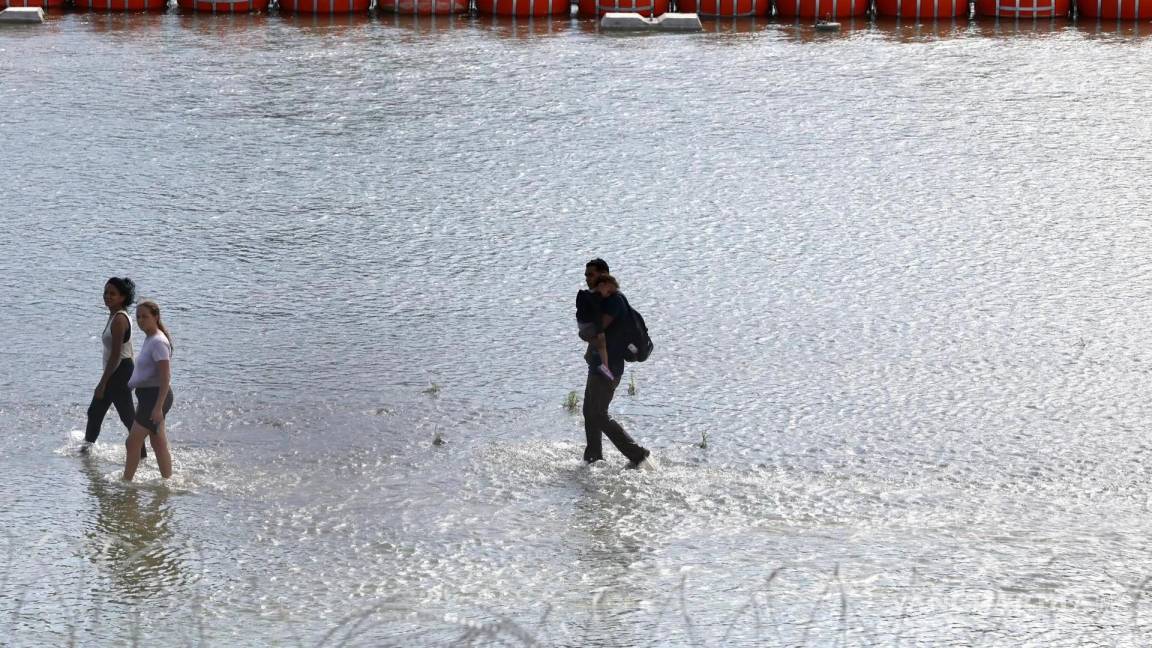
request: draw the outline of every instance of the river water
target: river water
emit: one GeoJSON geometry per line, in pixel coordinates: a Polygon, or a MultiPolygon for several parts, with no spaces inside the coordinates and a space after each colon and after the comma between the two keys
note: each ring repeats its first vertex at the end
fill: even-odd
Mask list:
{"type": "Polygon", "coordinates": [[[824,645],[1141,645],[1149,629],[1152,321],[1152,225],[1145,192],[1152,133],[1146,97],[1152,58],[1147,26],[1043,23],[849,24],[837,35],[770,21],[707,22],[703,35],[601,36],[592,21],[188,16],[55,14],[44,27],[0,31],[0,284],[6,297],[0,367],[0,644],[9,645],[824,645]],[[132,486],[119,484],[123,431],[111,415],[93,457],[76,456],[88,399],[99,375],[102,283],[110,275],[130,275],[160,306],[173,335],[175,407],[168,419],[177,476],[164,484],[150,459],[132,486]],[[658,346],[650,362],[630,366],[612,411],[661,462],[658,473],[624,472],[622,456],[584,468],[580,414],[563,406],[585,379],[572,311],[585,260],[606,257],[658,346]]]}

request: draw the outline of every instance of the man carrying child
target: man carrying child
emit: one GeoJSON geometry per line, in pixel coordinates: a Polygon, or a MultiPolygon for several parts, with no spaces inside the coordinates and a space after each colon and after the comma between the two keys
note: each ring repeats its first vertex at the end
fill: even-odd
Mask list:
{"type": "Polygon", "coordinates": [[[577,298],[577,315],[580,338],[590,343],[584,356],[589,366],[583,408],[586,442],[584,461],[590,464],[603,459],[601,434],[606,435],[619,451],[627,457],[631,468],[654,469],[649,450],[637,444],[609,414],[608,409],[624,372],[624,355],[627,344],[622,326],[616,323],[628,314],[627,302],[618,291],[618,282],[609,273],[609,266],[603,259],[595,258],[585,265],[585,280],[590,290],[579,292],[577,298]]]}

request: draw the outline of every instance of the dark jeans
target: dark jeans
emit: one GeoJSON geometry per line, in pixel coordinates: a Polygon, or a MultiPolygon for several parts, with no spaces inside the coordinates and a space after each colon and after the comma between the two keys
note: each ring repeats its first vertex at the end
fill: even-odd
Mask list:
{"type": "Polygon", "coordinates": [[[649,455],[649,451],[636,443],[608,413],[608,409],[620,380],[619,376],[612,382],[602,375],[590,373],[587,380],[583,408],[586,437],[586,447],[584,453],[584,460],[589,463],[603,459],[601,434],[606,435],[619,451],[633,463],[638,463],[649,455]]]}
{"type": "Polygon", "coordinates": [[[134,418],[135,411],[131,391],[127,385],[133,371],[134,365],[132,359],[123,359],[108,381],[103,398],[93,398],[87,412],[88,419],[85,435],[85,442],[95,442],[100,434],[102,423],[110,407],[114,405],[121,421],[130,431],[134,418]]]}

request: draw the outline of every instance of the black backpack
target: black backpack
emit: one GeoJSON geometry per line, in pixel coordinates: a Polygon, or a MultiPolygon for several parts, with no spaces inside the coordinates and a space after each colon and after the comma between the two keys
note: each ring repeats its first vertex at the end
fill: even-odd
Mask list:
{"type": "Polygon", "coordinates": [[[643,362],[647,360],[654,349],[654,345],[651,339],[645,322],[641,314],[630,306],[626,298],[621,293],[627,312],[618,323],[624,327],[623,334],[625,349],[623,355],[625,362],[643,362]],[[633,352],[629,346],[635,347],[637,351],[633,352]]]}

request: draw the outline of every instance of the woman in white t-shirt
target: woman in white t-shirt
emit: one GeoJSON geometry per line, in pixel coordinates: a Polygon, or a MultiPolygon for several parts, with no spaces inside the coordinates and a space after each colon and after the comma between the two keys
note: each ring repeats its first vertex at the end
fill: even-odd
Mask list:
{"type": "Polygon", "coordinates": [[[159,307],[154,301],[143,301],[137,306],[136,313],[138,326],[147,336],[140,348],[132,376],[127,385],[135,390],[137,401],[135,419],[129,435],[123,480],[132,481],[139,463],[139,453],[143,446],[145,438],[149,439],[162,477],[169,478],[172,473],[172,461],[165,433],[165,417],[172,405],[173,396],[170,384],[171,373],[170,362],[173,349],[169,332],[161,320],[159,307]]]}

